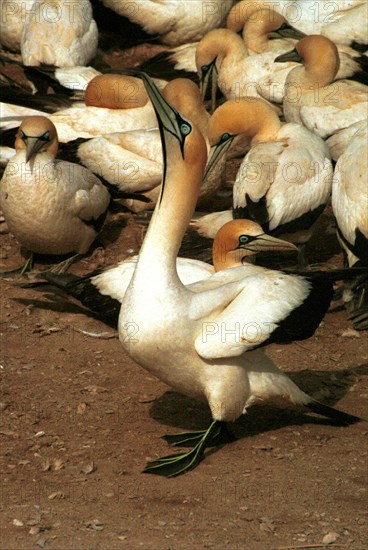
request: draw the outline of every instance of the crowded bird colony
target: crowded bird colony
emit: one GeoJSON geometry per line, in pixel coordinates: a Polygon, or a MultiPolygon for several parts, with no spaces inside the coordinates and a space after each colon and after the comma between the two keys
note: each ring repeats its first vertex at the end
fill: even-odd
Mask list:
{"type": "Polygon", "coordinates": [[[329,407],[305,393],[265,354],[270,342],[281,344],[312,337],[333,301],[342,302],[353,331],[368,330],[367,66],[368,28],[366,0],[330,2],[326,0],[242,0],[177,0],[174,12],[172,2],[141,0],[134,3],[125,1],[3,0],[1,4],[1,159],[0,206],[4,233],[11,233],[25,263],[1,274],[2,278],[46,283],[75,297],[105,321],[117,327],[123,350],[138,364],[178,392],[207,403],[213,419],[205,431],[164,436],[168,444],[182,450],[147,463],[144,472],[176,477],[196,467],[204,458],[206,448],[229,438],[227,422],[235,421],[254,404],[278,398],[346,424],[360,420],[351,413],[329,407]],[[142,225],[143,240],[138,256],[129,257],[129,250],[121,249],[121,261],[94,275],[78,277],[78,262],[91,253],[107,219],[122,211],[142,225]],[[126,45],[134,47],[134,40],[156,46],[155,54],[140,63],[110,67],[101,53],[99,20],[121,30],[126,45]],[[338,263],[322,270],[314,242],[326,212],[334,219],[333,238],[340,250],[338,263]],[[229,163],[237,168],[232,179],[227,177],[229,163]]]}

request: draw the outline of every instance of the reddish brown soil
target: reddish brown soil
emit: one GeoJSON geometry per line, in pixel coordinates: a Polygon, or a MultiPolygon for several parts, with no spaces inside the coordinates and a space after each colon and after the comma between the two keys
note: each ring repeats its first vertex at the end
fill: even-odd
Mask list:
{"type": "MultiPolygon", "coordinates": [[[[175,393],[131,361],[123,351],[114,330],[84,314],[62,298],[47,297],[33,289],[20,288],[19,281],[2,280],[1,285],[0,333],[1,339],[0,373],[2,380],[0,401],[1,419],[1,509],[0,547],[6,550],[38,548],[85,550],[100,549],[241,549],[324,548],[367,549],[366,522],[367,424],[363,422],[349,427],[339,427],[318,417],[293,410],[279,410],[266,405],[255,407],[231,428],[238,440],[210,453],[197,469],[179,478],[167,479],[140,473],[147,460],[171,453],[161,435],[183,430],[206,428],[210,419],[207,408],[175,393]]],[[[364,333],[352,332],[340,302],[335,302],[313,338],[286,346],[270,345],[267,353],[308,393],[343,410],[367,418],[367,341],[364,333]]],[[[101,238],[106,249],[99,248],[72,269],[73,273],[85,273],[138,251],[143,232],[130,215],[117,215],[107,223],[101,238]]],[[[313,260],[329,267],[342,265],[330,215],[326,215],[310,248],[313,260]]],[[[19,247],[12,235],[0,234],[1,271],[20,265],[19,247]]]]}
{"type": "MultiPolygon", "coordinates": [[[[205,428],[210,420],[207,408],[173,392],[134,363],[125,355],[113,329],[74,310],[70,302],[18,286],[20,281],[1,281],[1,396],[2,548],[12,550],[43,546],[56,549],[139,548],[159,549],[214,548],[306,548],[313,544],[321,544],[325,534],[337,540],[332,546],[362,549],[366,547],[366,524],[367,424],[363,422],[349,427],[337,427],[322,419],[295,411],[256,406],[231,428],[238,440],[207,456],[197,469],[179,478],[167,479],[140,473],[147,459],[169,454],[170,450],[159,436],[181,430],[205,428]]],[[[286,346],[269,345],[269,354],[307,393],[354,414],[367,416],[367,365],[368,351],[364,334],[353,332],[339,303],[335,303],[314,336],[308,340],[286,346]]],[[[138,249],[143,230],[127,215],[117,215],[105,228],[102,238],[106,245],[107,235],[119,235],[106,249],[99,248],[88,258],[72,268],[76,274],[113,262],[138,249]]],[[[18,244],[9,234],[1,235],[2,270],[18,266],[21,261],[18,244]]],[[[317,242],[323,242],[323,234],[319,233],[317,242]]]]}

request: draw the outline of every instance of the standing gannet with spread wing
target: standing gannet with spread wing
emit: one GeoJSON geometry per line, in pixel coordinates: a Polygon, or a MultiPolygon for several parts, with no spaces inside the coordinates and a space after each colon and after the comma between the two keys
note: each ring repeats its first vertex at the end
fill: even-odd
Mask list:
{"type": "Polygon", "coordinates": [[[229,101],[219,107],[213,114],[210,120],[209,138],[214,147],[208,169],[229,145],[236,135],[243,133],[251,137],[251,146],[238,171],[234,185],[233,196],[233,213],[235,218],[249,218],[259,223],[266,232],[303,245],[308,241],[312,234],[315,223],[323,211],[330,196],[333,173],[333,169],[328,149],[323,140],[299,124],[292,123],[282,124],[273,109],[261,99],[251,98],[242,98],[238,100],[229,101]]]}
{"type": "Polygon", "coordinates": [[[47,0],[35,0],[29,15],[26,20],[22,32],[20,48],[24,64],[29,66],[44,64],[68,67],[78,65],[86,65],[96,54],[98,39],[98,31],[96,23],[93,18],[92,7],[89,0],[80,0],[74,3],[67,0],[55,0],[51,2],[47,0]]]}
{"type": "MultiPolygon", "coordinates": [[[[336,164],[332,187],[332,205],[337,224],[337,235],[346,257],[348,266],[368,266],[368,152],[367,148],[368,132],[367,120],[365,125],[356,131],[345,150],[339,157],[336,164]]],[[[355,328],[360,330],[368,329],[368,280],[367,275],[362,275],[345,284],[343,295],[344,302],[348,313],[348,318],[352,320],[355,328]]]]}
{"type": "MultiPolygon", "coordinates": [[[[251,404],[274,397],[283,397],[290,402],[308,407],[314,411],[349,422],[357,419],[320,404],[302,391],[257,348],[269,341],[288,342],[296,338],[306,338],[313,334],[328,307],[333,292],[331,286],[322,280],[296,276],[252,266],[238,266],[220,271],[205,280],[185,286],[179,279],[176,264],[180,243],[194,210],[205,168],[207,152],[204,138],[194,124],[185,119],[167,103],[150,80],[143,76],[149,94],[157,113],[162,134],[165,163],[161,194],[143,243],[132,279],[125,293],[119,317],[119,335],[123,347],[136,362],[177,391],[209,403],[213,420],[208,430],[193,434],[177,434],[165,438],[175,445],[184,445],[189,441],[195,444],[192,450],[184,454],[157,460],[148,464],[144,471],[172,476],[181,474],[197,465],[203,456],[204,450],[220,433],[226,421],[235,421],[251,404]],[[235,322],[239,328],[238,337],[224,337],[224,330],[234,330],[235,322]],[[133,341],[130,337],[132,325],[137,328],[137,334],[133,341]]],[[[230,249],[235,250],[244,244],[240,235],[237,239],[230,235],[234,240],[230,249]]]]}
{"type": "Polygon", "coordinates": [[[361,83],[349,80],[335,80],[340,64],[338,51],[336,45],[326,37],[319,35],[310,35],[299,41],[294,50],[277,57],[275,61],[280,62],[295,60],[303,61],[303,66],[296,67],[290,71],[286,79],[283,105],[286,122],[297,122],[304,125],[319,136],[324,138],[339,130],[367,117],[368,101],[368,87],[361,83]]]}
{"type": "MultiPolygon", "coordinates": [[[[35,116],[25,119],[19,128],[15,143],[16,154],[8,163],[0,184],[0,205],[10,231],[24,248],[31,252],[48,255],[62,255],[72,253],[85,254],[96,237],[103,223],[110,201],[110,196],[107,190],[96,176],[86,168],[72,163],[56,160],[58,141],[56,129],[50,120],[44,117],[35,116]]],[[[61,267],[67,268],[70,262],[61,267]]]]}
{"type": "MultiPolygon", "coordinates": [[[[176,266],[179,278],[184,286],[208,278],[217,271],[236,265],[241,265],[246,261],[260,252],[266,252],[297,251],[296,247],[290,243],[265,234],[259,225],[249,220],[232,220],[218,231],[213,244],[213,265],[196,259],[178,257],[176,266]]],[[[58,274],[47,272],[41,274],[42,279],[47,280],[54,287],[61,289],[78,300],[93,313],[97,314],[100,319],[116,327],[118,322],[120,307],[136,267],[138,256],[127,258],[110,268],[97,275],[80,277],[69,274],[58,274]]],[[[36,283],[29,286],[37,288],[41,283],[36,283]]],[[[44,290],[44,282],[41,289],[44,290]]]]}

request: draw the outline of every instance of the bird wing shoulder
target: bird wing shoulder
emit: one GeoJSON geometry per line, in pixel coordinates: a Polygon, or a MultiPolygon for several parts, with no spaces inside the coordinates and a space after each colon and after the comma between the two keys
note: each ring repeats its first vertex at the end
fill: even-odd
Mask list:
{"type": "Polygon", "coordinates": [[[265,343],[271,338],[272,334],[289,315],[304,302],[310,292],[310,284],[306,279],[271,270],[263,270],[256,274],[245,277],[239,286],[238,293],[220,312],[217,310],[203,321],[200,332],[195,341],[195,348],[198,354],[205,359],[214,359],[238,356],[265,343]]]}
{"type": "Polygon", "coordinates": [[[85,167],[62,161],[58,163],[64,173],[67,172],[69,183],[73,197],[71,203],[71,208],[74,214],[83,220],[96,219],[107,209],[110,201],[110,196],[107,190],[93,173],[85,167]]]}
{"type": "Polygon", "coordinates": [[[282,151],[282,144],[278,142],[262,142],[252,147],[243,161],[238,171],[234,185],[234,206],[241,206],[245,196],[248,195],[253,202],[257,202],[266,195],[275,178],[275,174],[282,151]]]}
{"type": "Polygon", "coordinates": [[[298,218],[305,213],[313,210],[326,203],[330,193],[333,173],[333,169],[328,149],[323,140],[298,124],[289,123],[282,128],[279,134],[283,149],[276,167],[274,181],[267,195],[267,204],[271,230],[283,224],[298,218]]]}

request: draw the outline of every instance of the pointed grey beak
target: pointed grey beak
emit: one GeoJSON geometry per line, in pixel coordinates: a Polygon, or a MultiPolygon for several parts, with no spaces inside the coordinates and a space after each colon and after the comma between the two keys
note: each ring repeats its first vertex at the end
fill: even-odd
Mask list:
{"type": "Polygon", "coordinates": [[[204,175],[204,179],[205,181],[214,167],[215,167],[219,160],[226,152],[229,148],[235,136],[233,136],[227,140],[212,147],[210,150],[204,175]]]}
{"type": "Polygon", "coordinates": [[[162,128],[175,135],[180,138],[180,130],[177,119],[180,115],[166,100],[150,77],[144,73],[140,73],[136,75],[141,78],[143,81],[148,95],[154,108],[158,121],[160,129],[162,128]]]}
{"type": "Polygon", "coordinates": [[[46,142],[38,137],[28,136],[26,140],[26,163],[27,163],[44,147],[46,142]]]}
{"type": "Polygon", "coordinates": [[[293,62],[302,63],[303,60],[298,53],[296,49],[294,49],[290,51],[275,58],[273,62],[293,62]]]}
{"type": "Polygon", "coordinates": [[[303,32],[289,26],[288,24],[284,23],[280,28],[273,32],[269,33],[268,38],[270,39],[283,37],[284,38],[290,38],[298,40],[300,40],[306,36],[303,32]]]}
{"type": "Polygon", "coordinates": [[[208,67],[204,73],[202,69],[202,75],[199,86],[203,102],[204,100],[209,86],[211,86],[211,112],[215,111],[216,105],[217,79],[218,73],[217,75],[216,61],[216,57],[208,67]]]}
{"type": "Polygon", "coordinates": [[[272,236],[264,233],[260,235],[255,238],[249,243],[239,247],[239,248],[243,248],[251,252],[279,251],[287,251],[292,250],[298,252],[298,248],[292,243],[272,236]]]}
{"type": "Polygon", "coordinates": [[[166,145],[169,134],[177,139],[180,145],[182,156],[184,153],[184,148],[185,136],[191,131],[192,127],[190,123],[182,117],[180,113],[168,103],[149,76],[143,72],[136,75],[143,80],[147,94],[154,108],[158,122],[162,146],[164,162],[164,168],[160,196],[158,202],[161,203],[165,185],[167,162],[167,156],[166,145]]]}

